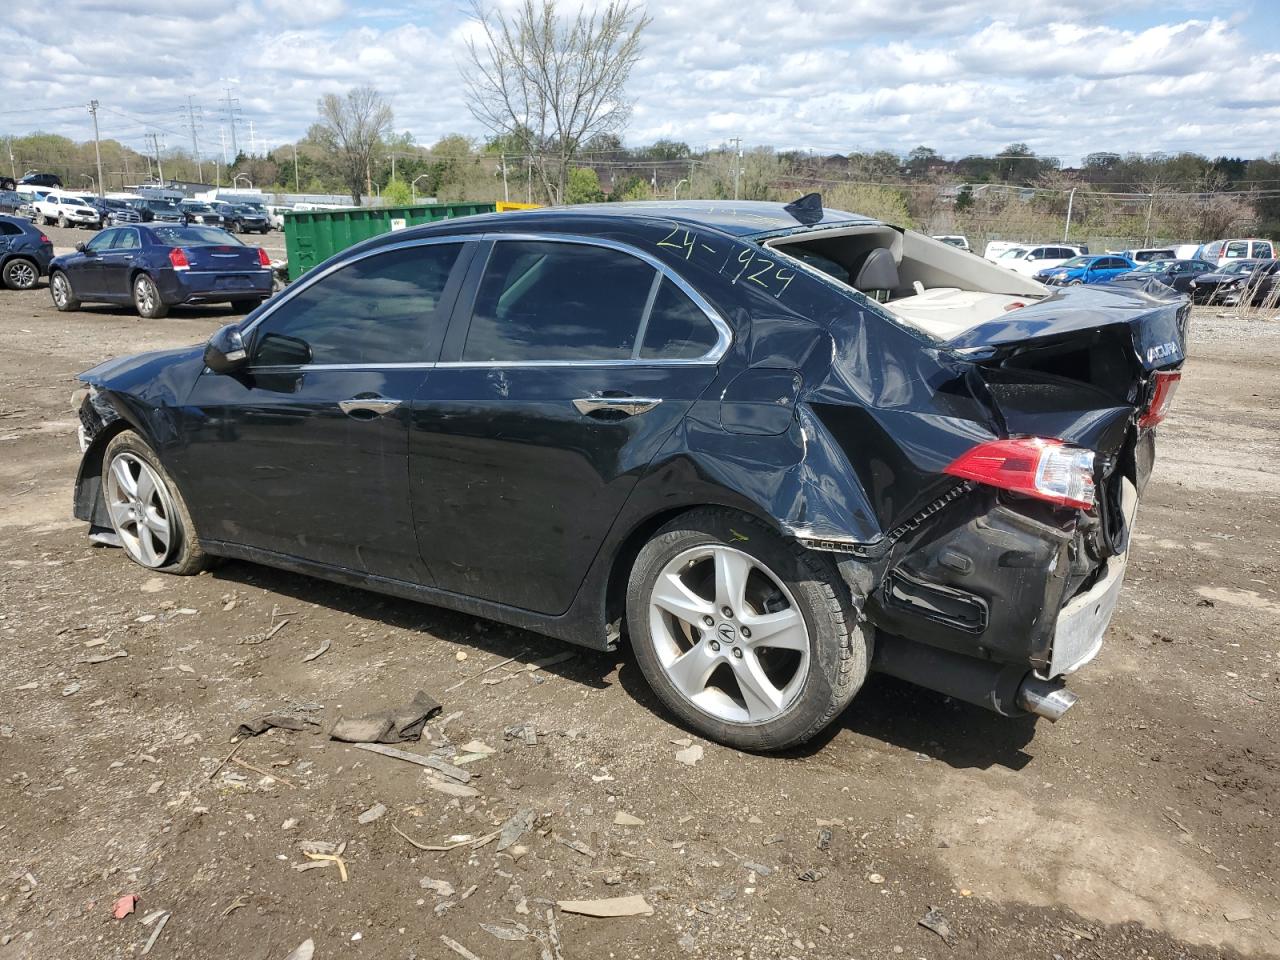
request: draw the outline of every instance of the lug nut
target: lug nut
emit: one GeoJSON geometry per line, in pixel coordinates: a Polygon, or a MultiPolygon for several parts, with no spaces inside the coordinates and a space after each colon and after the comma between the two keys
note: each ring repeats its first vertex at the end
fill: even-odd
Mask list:
{"type": "Polygon", "coordinates": [[[749,639],[751,636],[751,631],[745,626],[740,629],[741,636],[745,639],[749,639]]]}
{"type": "Polygon", "coordinates": [[[703,619],[704,624],[709,627],[714,625],[714,618],[710,616],[704,616],[703,619]]]}
{"type": "Polygon", "coordinates": [[[743,655],[742,650],[736,647],[733,650],[733,654],[735,658],[742,659],[743,655]]]}
{"type": "Polygon", "coordinates": [[[713,640],[710,645],[712,650],[718,652],[721,648],[719,643],[713,640]]]}
{"type": "Polygon", "coordinates": [[[727,618],[732,618],[733,614],[732,609],[726,606],[722,608],[723,615],[727,618]]]}

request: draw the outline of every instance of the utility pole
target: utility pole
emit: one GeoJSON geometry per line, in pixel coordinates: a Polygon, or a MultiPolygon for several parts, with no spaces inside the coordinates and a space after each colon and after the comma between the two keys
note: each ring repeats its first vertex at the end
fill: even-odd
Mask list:
{"type": "Polygon", "coordinates": [[[160,155],[158,136],[154,133],[147,134],[152,141],[159,181],[162,187],[164,184],[164,178],[160,155]]]}
{"type": "Polygon", "coordinates": [[[15,160],[12,148],[13,141],[13,137],[11,134],[8,138],[8,153],[11,169],[11,175],[16,182],[17,178],[15,160]]]}
{"type": "Polygon", "coordinates": [[[222,150],[223,162],[223,166],[229,166],[229,162],[227,154],[227,150],[226,129],[225,125],[220,125],[219,130],[219,137],[222,150]]]}
{"type": "Polygon", "coordinates": [[[507,169],[505,158],[505,153],[501,157],[501,168],[504,190],[504,201],[510,201],[509,191],[507,169]]]}
{"type": "Polygon", "coordinates": [[[238,111],[239,99],[231,97],[231,90],[228,86],[225,90],[226,96],[218,102],[226,104],[225,112],[230,129],[232,156],[233,162],[239,155],[236,133],[236,122],[238,111]]]}
{"type": "Polygon", "coordinates": [[[301,194],[300,185],[300,179],[296,141],[292,146],[293,158],[295,170],[295,189],[298,194],[301,194]]]}
{"type": "MultiPolygon", "coordinates": [[[[89,102],[89,110],[93,118],[95,150],[97,173],[98,195],[103,197],[103,179],[97,112],[99,104],[98,100],[94,99],[89,102]]],[[[11,163],[12,167],[12,155],[10,151],[11,163]]]]}
{"type": "Polygon", "coordinates": [[[734,201],[739,200],[739,187],[741,174],[742,160],[741,138],[734,138],[735,150],[734,194],[734,201]]]}
{"type": "Polygon", "coordinates": [[[1073,187],[1070,191],[1069,196],[1063,238],[1063,243],[1067,242],[1071,223],[1074,195],[1077,189],[1073,187]]]}
{"type": "Polygon", "coordinates": [[[258,153],[254,120],[249,120],[250,142],[250,154],[255,157],[258,153]]]}
{"type": "Polygon", "coordinates": [[[187,117],[190,128],[193,152],[193,156],[197,164],[197,169],[198,179],[203,183],[202,163],[200,158],[197,131],[197,111],[193,104],[193,97],[188,95],[187,117]]]}

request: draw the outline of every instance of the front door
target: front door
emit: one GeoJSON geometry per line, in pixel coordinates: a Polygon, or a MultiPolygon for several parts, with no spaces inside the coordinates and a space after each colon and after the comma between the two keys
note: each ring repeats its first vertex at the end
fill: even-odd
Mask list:
{"type": "Polygon", "coordinates": [[[114,230],[115,236],[110,246],[101,253],[100,259],[103,287],[101,292],[107,296],[120,299],[129,299],[132,293],[130,276],[137,265],[138,258],[141,253],[141,247],[138,229],[131,227],[121,227],[114,230]]]}
{"type": "Polygon", "coordinates": [[[411,520],[408,481],[408,422],[412,403],[439,351],[460,280],[463,243],[416,243],[359,258],[290,294],[245,332],[251,359],[248,368],[233,375],[202,373],[184,410],[190,442],[179,459],[179,482],[192,488],[191,504],[203,507],[195,522],[205,537],[381,576],[430,583],[430,576],[420,560],[411,520]]]}
{"type": "Polygon", "coordinates": [[[83,252],[68,264],[66,271],[76,297],[84,299],[94,299],[100,297],[104,291],[103,257],[119,231],[114,229],[100,232],[88,241],[83,252]]]}
{"type": "Polygon", "coordinates": [[[715,362],[728,343],[728,329],[703,301],[645,257],[609,246],[546,239],[498,239],[478,254],[438,366],[428,374],[412,407],[410,449],[414,517],[421,554],[442,589],[542,613],[565,612],[631,490],[659,449],[715,375],[715,362]]]}

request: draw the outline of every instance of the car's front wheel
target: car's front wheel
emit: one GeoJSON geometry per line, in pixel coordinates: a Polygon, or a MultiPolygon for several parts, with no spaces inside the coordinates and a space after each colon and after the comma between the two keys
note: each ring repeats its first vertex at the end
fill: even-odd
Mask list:
{"type": "Polygon", "coordinates": [[[70,281],[66,273],[57,269],[50,277],[50,293],[55,306],[60,312],[68,312],[78,310],[82,303],[76,298],[70,281]]]}
{"type": "Polygon", "coordinates": [[[104,452],[102,494],[113,528],[129,558],[143,567],[180,575],[197,574],[209,564],[197,538],[194,525],[180,493],[150,446],[133,430],[124,430],[111,439],[104,452]]]}
{"type": "Polygon", "coordinates": [[[658,696],[682,721],[710,738],[735,747],[756,750],[779,749],[809,740],[836,718],[860,688],[868,670],[868,641],[849,593],[829,557],[803,549],[747,515],[711,508],[686,513],[661,529],[639,553],[628,583],[627,614],[629,631],[638,664],[658,696]]]}
{"type": "Polygon", "coordinates": [[[154,280],[146,274],[139,274],[135,279],[133,287],[133,297],[136,309],[141,317],[150,319],[155,318],[162,318],[167,315],[169,308],[162,300],[154,280]]]}
{"type": "Polygon", "coordinates": [[[30,260],[16,256],[5,264],[3,270],[3,281],[6,286],[14,290],[30,290],[36,286],[39,278],[39,268],[30,260]]]}

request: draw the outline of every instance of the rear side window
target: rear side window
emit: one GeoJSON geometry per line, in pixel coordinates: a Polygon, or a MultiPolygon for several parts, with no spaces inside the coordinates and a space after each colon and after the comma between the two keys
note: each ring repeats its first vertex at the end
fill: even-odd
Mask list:
{"type": "Polygon", "coordinates": [[[257,334],[254,361],[255,365],[336,364],[432,363],[447,316],[437,308],[461,248],[461,244],[436,244],[405,248],[356,260],[313,284],[284,302],[264,320],[257,334]]]}
{"type": "Polygon", "coordinates": [[[483,362],[624,360],[632,357],[639,326],[658,273],[654,267],[627,253],[593,245],[532,241],[498,241],[492,249],[479,290],[462,355],[464,361],[483,362]]]}
{"type": "Polygon", "coordinates": [[[1247,258],[1249,254],[1249,245],[1247,241],[1233,241],[1226,244],[1225,249],[1222,256],[1226,258],[1247,258]]]}
{"type": "Polygon", "coordinates": [[[669,278],[664,277],[646,324],[639,355],[640,359],[696,359],[709,353],[718,340],[717,331],[705,313],[669,278]]]}
{"type": "Polygon", "coordinates": [[[1262,241],[1261,242],[1255,241],[1253,245],[1252,257],[1259,259],[1273,259],[1273,254],[1272,246],[1270,242],[1262,241]]]}
{"type": "Polygon", "coordinates": [[[22,231],[19,225],[0,220],[0,236],[9,236],[22,235],[22,231]]]}

